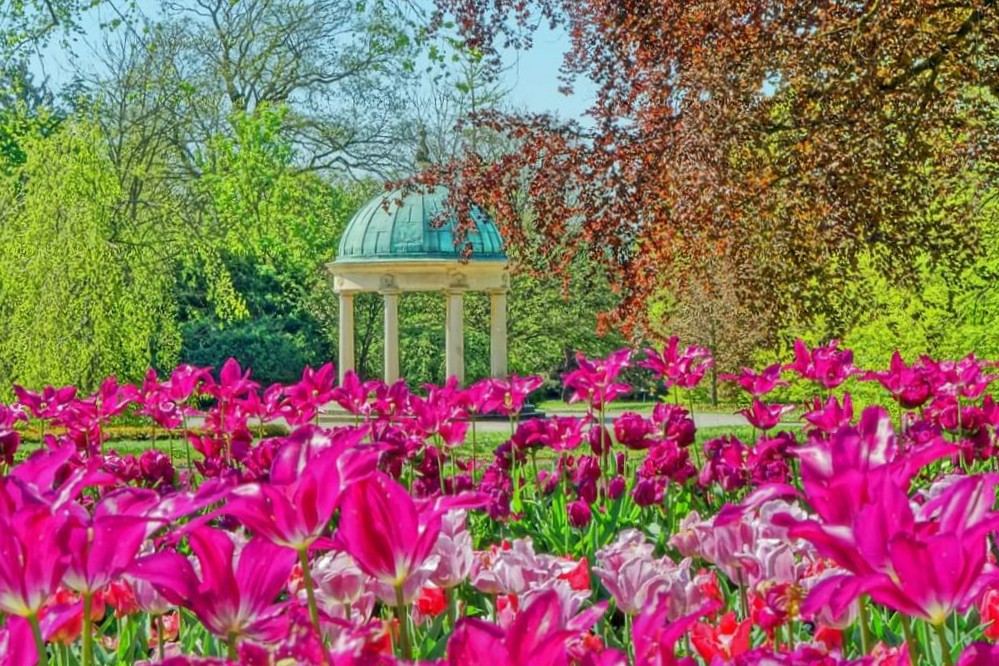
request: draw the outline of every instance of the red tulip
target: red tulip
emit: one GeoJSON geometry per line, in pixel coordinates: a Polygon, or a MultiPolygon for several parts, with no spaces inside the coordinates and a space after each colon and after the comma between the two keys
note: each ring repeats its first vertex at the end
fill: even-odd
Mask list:
{"type": "Polygon", "coordinates": [[[705,661],[711,663],[716,659],[728,661],[750,650],[750,635],[752,627],[752,620],[748,619],[738,622],[734,612],[729,612],[722,616],[717,625],[713,626],[700,622],[693,626],[690,637],[691,642],[698,653],[705,661]]]}

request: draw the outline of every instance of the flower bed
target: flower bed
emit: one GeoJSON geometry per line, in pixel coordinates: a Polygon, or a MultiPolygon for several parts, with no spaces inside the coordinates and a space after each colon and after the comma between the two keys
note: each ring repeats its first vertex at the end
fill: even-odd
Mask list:
{"type": "Polygon", "coordinates": [[[564,383],[585,409],[579,416],[518,421],[518,411],[541,380],[520,377],[412,391],[403,383],[363,382],[353,375],[335,387],[333,366],[306,370],[298,384],[262,389],[231,359],[215,377],[208,369],[181,366],[165,379],[151,373],[139,387],[107,380],[96,394],[82,397],[71,387],[16,391],[18,402],[0,409],[0,664],[209,663],[358,665],[408,663],[505,666],[982,664],[998,663],[999,582],[995,562],[995,451],[999,409],[988,392],[994,366],[970,356],[957,362],[922,359],[909,366],[898,355],[887,370],[860,371],[835,343],[811,350],[798,343],[793,362],[724,378],[742,388],[753,437],[721,436],[698,444],[693,418],[683,404],[712,362],[708,351],[672,341],[661,351],[619,351],[602,360],[581,357],[564,383]],[[646,368],[676,400],[657,404],[651,413],[605,418],[609,405],[629,391],[619,374],[632,363],[646,368]],[[161,445],[136,456],[117,456],[107,442],[125,413],[132,428],[154,430],[161,445]],[[896,420],[878,405],[856,414],[842,384],[850,378],[881,384],[896,420]],[[509,420],[511,436],[496,448],[485,447],[470,416],[499,413],[509,420]],[[805,405],[776,404],[765,397],[789,382],[813,387],[805,405]],[[319,428],[319,411],[334,405],[353,415],[352,425],[319,428]],[[43,447],[24,458],[18,451],[29,421],[43,447]],[[803,408],[804,427],[782,428],[781,416],[803,408]],[[277,422],[291,427],[262,434],[249,424],[277,422]]]}

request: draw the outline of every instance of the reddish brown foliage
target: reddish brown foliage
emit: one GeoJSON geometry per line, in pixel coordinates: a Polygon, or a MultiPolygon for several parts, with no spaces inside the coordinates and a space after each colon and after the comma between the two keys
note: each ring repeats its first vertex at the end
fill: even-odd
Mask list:
{"type": "Polygon", "coordinates": [[[900,275],[919,249],[945,261],[964,261],[978,242],[967,221],[974,208],[963,201],[931,220],[925,210],[946,195],[967,169],[997,159],[996,93],[999,89],[999,3],[995,0],[869,0],[863,3],[810,0],[725,0],[694,2],[634,0],[436,0],[442,12],[456,16],[469,41],[484,49],[506,42],[522,45],[537,17],[566,27],[575,46],[563,64],[566,76],[589,76],[600,90],[587,124],[562,123],[548,116],[480,116],[474,121],[515,138],[518,149],[487,165],[473,155],[423,176],[451,181],[461,200],[474,200],[491,208],[513,244],[536,243],[551,269],[566,266],[566,255],[584,251],[611,267],[623,296],[623,321],[646,329],[647,296],[662,288],[675,292],[702,278],[715,257],[738,272],[740,299],[773,313],[792,306],[808,311],[821,301],[821,290],[836,282],[859,251],[869,249],[900,275]]]}

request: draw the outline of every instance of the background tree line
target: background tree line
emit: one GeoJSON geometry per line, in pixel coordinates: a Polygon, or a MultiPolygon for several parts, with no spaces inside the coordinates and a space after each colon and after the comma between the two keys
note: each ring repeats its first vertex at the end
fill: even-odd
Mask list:
{"type": "MultiPolygon", "coordinates": [[[[390,180],[410,174],[421,128],[435,159],[444,160],[469,140],[485,153],[494,148],[485,132],[468,133],[455,126],[468,109],[504,104],[502,91],[478,77],[476,55],[426,40],[411,6],[386,2],[266,0],[169,2],[160,20],[135,18],[102,29],[96,56],[101,67],[81,67],[69,85],[55,92],[32,76],[24,49],[7,49],[0,103],[0,348],[0,384],[76,383],[87,389],[109,373],[135,381],[150,366],[165,369],[180,361],[213,366],[235,355],[263,382],[293,380],[305,365],[335,360],[337,306],[322,265],[334,259],[339,238],[351,215],[390,180]],[[430,87],[411,83],[417,67],[435,82],[430,87]]],[[[571,283],[565,299],[562,282],[518,274],[511,303],[511,367],[516,371],[558,371],[572,347],[605,349],[621,342],[594,336],[597,313],[614,307],[612,294],[571,283]]],[[[413,382],[443,381],[443,296],[416,293],[401,300],[405,374],[413,382]]],[[[373,296],[358,302],[359,369],[368,377],[381,374],[381,301],[373,296]]],[[[467,308],[470,375],[488,372],[488,306],[472,298],[467,308]]],[[[45,30],[45,4],[3,24],[9,46],[19,40],[64,39],[62,23],[45,30]]],[[[83,8],[65,4],[67,22],[83,8]]]]}
{"type": "MultiPolygon", "coordinates": [[[[353,212],[388,181],[411,176],[421,128],[440,176],[498,216],[519,266],[511,306],[511,366],[514,371],[560,373],[574,347],[595,355],[627,342],[655,341],[673,332],[714,349],[721,371],[780,356],[795,335],[815,342],[835,336],[857,349],[859,363],[884,364],[890,352],[999,356],[996,146],[999,114],[996,2],[857,2],[832,14],[805,0],[759,3],[748,14],[741,2],[717,3],[708,15],[677,4],[668,20],[644,21],[653,4],[587,1],[587,12],[566,1],[456,3],[395,0],[172,0],[152,19],[139,1],[27,0],[0,5],[0,385],[73,382],[88,387],[108,372],[130,379],[180,361],[214,365],[234,354],[266,381],[293,378],[303,364],[335,360],[336,306],[321,266],[334,257],[340,233],[353,212]],[[540,15],[569,30],[574,40],[564,73],[594,81],[599,90],[587,124],[510,110],[496,81],[500,42],[526,46],[540,15]],[[56,91],[27,64],[48,49],[75,49],[95,6],[103,9],[94,56],[56,91]]],[[[442,380],[443,302],[427,293],[402,299],[403,372],[414,382],[442,380]]],[[[358,301],[359,368],[369,377],[380,374],[381,304],[375,295],[358,301]]],[[[470,375],[484,374],[487,360],[486,302],[470,298],[467,323],[470,375]]]]}

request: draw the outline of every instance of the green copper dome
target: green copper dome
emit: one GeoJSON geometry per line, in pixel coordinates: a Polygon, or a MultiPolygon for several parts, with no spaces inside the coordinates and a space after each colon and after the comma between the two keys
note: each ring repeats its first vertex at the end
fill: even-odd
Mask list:
{"type": "MultiPolygon", "coordinates": [[[[439,227],[436,223],[444,211],[448,192],[446,188],[438,187],[431,192],[415,192],[404,194],[398,190],[377,196],[362,207],[349,222],[340,242],[337,262],[361,261],[458,260],[462,255],[462,247],[455,247],[454,232],[456,220],[450,217],[439,227]]],[[[478,208],[472,208],[472,214],[477,228],[465,236],[463,244],[471,243],[470,261],[503,261],[507,260],[499,231],[491,219],[478,208]]]]}

